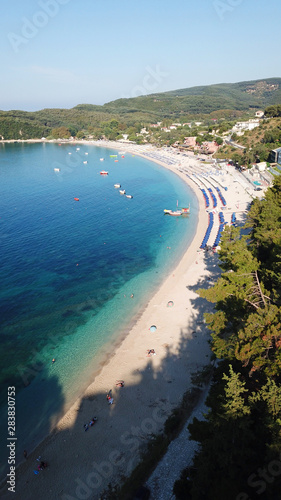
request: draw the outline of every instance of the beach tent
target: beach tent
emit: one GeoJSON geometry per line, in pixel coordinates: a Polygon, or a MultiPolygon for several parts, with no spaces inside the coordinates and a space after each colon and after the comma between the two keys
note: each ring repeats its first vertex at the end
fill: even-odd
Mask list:
{"type": "Polygon", "coordinates": [[[151,325],[153,326],[150,326],[150,331],[153,332],[157,330],[157,327],[155,325],[151,325]]]}

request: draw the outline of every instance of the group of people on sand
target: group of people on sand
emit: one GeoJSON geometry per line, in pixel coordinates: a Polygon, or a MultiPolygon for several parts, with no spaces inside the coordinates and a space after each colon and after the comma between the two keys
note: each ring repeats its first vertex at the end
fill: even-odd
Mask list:
{"type": "Polygon", "coordinates": [[[152,355],[156,355],[156,353],[154,349],[148,349],[147,352],[147,357],[151,357],[152,355]]]}
{"type": "MultiPolygon", "coordinates": [[[[114,400],[114,398],[113,398],[111,393],[112,391],[110,390],[107,394],[107,396],[106,396],[108,404],[113,404],[114,400]]],[[[123,385],[125,385],[123,380],[116,380],[115,385],[116,387],[120,387],[121,388],[125,386],[123,385]]]]}
{"type": "MultiPolygon", "coordinates": [[[[93,417],[90,421],[89,423],[84,424],[84,430],[86,431],[91,427],[94,425],[97,420],[97,417],[93,417]]],[[[114,400],[114,399],[112,396],[112,391],[110,390],[107,394],[107,396],[106,396],[108,404],[113,404],[114,400]]],[[[117,387],[124,387],[124,380],[116,380],[115,385],[117,387]]]]}
{"type": "Polygon", "coordinates": [[[97,417],[93,417],[90,421],[89,423],[84,424],[84,430],[86,431],[90,428],[88,427],[92,427],[95,423],[97,421],[97,417]]]}
{"type": "Polygon", "coordinates": [[[34,473],[37,474],[38,474],[40,470],[41,471],[47,468],[48,466],[47,462],[43,462],[45,461],[41,460],[41,456],[40,455],[37,459],[36,458],[37,462],[39,462],[37,469],[38,470],[34,470],[34,473]]]}

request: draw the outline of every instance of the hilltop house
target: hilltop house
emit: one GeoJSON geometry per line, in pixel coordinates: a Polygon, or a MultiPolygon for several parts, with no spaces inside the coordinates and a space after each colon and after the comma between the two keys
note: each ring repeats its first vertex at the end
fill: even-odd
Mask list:
{"type": "Polygon", "coordinates": [[[257,127],[259,126],[259,124],[260,120],[257,118],[255,119],[250,119],[246,122],[237,122],[232,129],[233,132],[237,133],[237,135],[243,135],[246,130],[252,130],[257,127]]]}
{"type": "Polygon", "coordinates": [[[157,128],[161,126],[162,122],[158,122],[155,124],[150,124],[149,127],[152,128],[157,128]]]}

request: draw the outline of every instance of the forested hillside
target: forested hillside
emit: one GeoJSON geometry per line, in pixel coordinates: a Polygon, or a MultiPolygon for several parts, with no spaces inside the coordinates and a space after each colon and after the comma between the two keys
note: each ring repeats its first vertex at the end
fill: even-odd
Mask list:
{"type": "Polygon", "coordinates": [[[208,114],[215,111],[224,109],[239,110],[245,110],[251,108],[263,108],[272,104],[278,104],[281,100],[281,78],[271,78],[264,80],[259,80],[229,84],[219,84],[194,87],[134,98],[117,100],[104,105],[107,109],[118,110],[124,112],[132,111],[152,112],[160,116],[171,116],[177,118],[184,114],[194,115],[195,114],[208,114]]]}
{"type": "Polygon", "coordinates": [[[272,188],[268,189],[263,200],[256,199],[252,204],[245,227],[251,233],[242,236],[239,228],[225,227],[219,253],[222,274],[215,285],[198,291],[200,296],[215,304],[216,313],[206,315],[206,320],[212,333],[212,350],[218,361],[207,403],[210,410],[203,423],[195,419],[190,426],[191,437],[200,443],[200,450],[196,455],[192,467],[183,471],[181,480],[176,482],[174,489],[178,499],[191,500],[252,500],[257,499],[280,500],[281,482],[281,258],[281,179],[277,177],[272,188]]]}
{"type": "Polygon", "coordinates": [[[134,136],[138,129],[149,124],[167,120],[178,121],[182,123],[193,120],[219,119],[223,118],[232,119],[250,112],[254,113],[254,109],[263,109],[267,106],[281,103],[281,78],[270,78],[270,79],[230,84],[221,84],[195,87],[133,98],[120,99],[98,106],[91,104],[80,104],[71,109],[45,109],[34,112],[29,112],[16,110],[6,111],[0,111],[0,138],[9,139],[52,137],[53,130],[64,126],[68,131],[66,137],[71,135],[80,138],[91,135],[96,139],[104,135],[113,139],[121,138],[121,133],[125,131],[134,136]],[[109,125],[113,121],[118,122],[118,130],[107,130],[108,135],[105,134],[105,129],[113,128],[109,125]],[[135,130],[129,129],[134,126],[135,130]]]}

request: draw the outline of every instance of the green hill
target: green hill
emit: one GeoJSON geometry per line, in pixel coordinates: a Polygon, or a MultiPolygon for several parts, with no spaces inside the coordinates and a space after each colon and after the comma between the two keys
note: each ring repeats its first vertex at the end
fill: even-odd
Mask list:
{"type": "Polygon", "coordinates": [[[246,110],[250,108],[263,108],[272,104],[277,104],[281,102],[281,78],[269,78],[271,79],[242,82],[231,84],[219,84],[204,86],[200,86],[144,96],[128,99],[121,99],[110,102],[103,106],[108,110],[115,110],[122,113],[130,111],[137,111],[153,113],[162,116],[174,116],[178,117],[182,114],[208,114],[215,111],[224,109],[235,110],[246,110]]]}
{"type": "Polygon", "coordinates": [[[204,86],[200,86],[126,99],[119,99],[100,106],[91,104],[80,104],[71,109],[45,109],[34,112],[28,112],[16,110],[6,111],[0,111],[0,138],[8,139],[33,138],[43,136],[47,137],[54,128],[67,127],[73,136],[80,131],[86,131],[98,135],[98,130],[102,133],[107,124],[114,120],[118,121],[119,131],[142,124],[146,124],[167,119],[185,121],[196,119],[205,119],[218,116],[219,117],[231,118],[256,109],[263,109],[268,106],[281,103],[281,78],[270,78],[268,79],[258,80],[228,84],[219,84],[204,86]]]}

